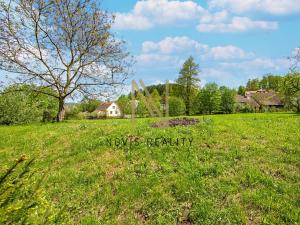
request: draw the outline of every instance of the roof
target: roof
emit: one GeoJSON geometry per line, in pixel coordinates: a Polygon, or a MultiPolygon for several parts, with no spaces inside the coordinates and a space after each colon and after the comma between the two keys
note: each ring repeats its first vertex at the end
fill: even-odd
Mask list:
{"type": "Polygon", "coordinates": [[[280,99],[275,92],[272,91],[272,92],[259,93],[253,94],[252,98],[260,104],[264,106],[283,106],[283,104],[280,99]]]}
{"type": "Polygon", "coordinates": [[[273,91],[257,90],[259,91],[249,91],[245,93],[245,96],[237,95],[236,100],[236,102],[241,103],[246,103],[252,106],[252,107],[269,106],[283,106],[283,104],[277,94],[273,91]]]}
{"type": "Polygon", "coordinates": [[[96,109],[95,111],[106,111],[109,106],[115,102],[105,102],[103,103],[97,108],[96,109]]]}
{"type": "Polygon", "coordinates": [[[241,103],[249,104],[250,106],[255,108],[259,108],[261,106],[252,98],[248,98],[244,96],[238,95],[236,97],[236,102],[241,103]]]}

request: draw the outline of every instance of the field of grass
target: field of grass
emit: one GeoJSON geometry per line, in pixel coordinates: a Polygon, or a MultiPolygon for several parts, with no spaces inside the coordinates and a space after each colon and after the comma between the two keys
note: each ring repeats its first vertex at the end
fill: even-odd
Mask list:
{"type": "Polygon", "coordinates": [[[285,113],[276,114],[251,114],[219,115],[199,117],[200,123],[191,127],[153,128],[149,125],[158,119],[138,119],[135,124],[128,120],[78,121],[68,121],[58,124],[40,124],[6,127],[0,126],[0,171],[1,175],[21,154],[38,158],[34,168],[47,175],[42,188],[46,191],[48,200],[58,208],[65,207],[73,224],[243,224],[299,224],[300,190],[300,115],[285,113]],[[156,147],[153,140],[161,137],[170,138],[174,141],[179,138],[179,146],[172,146],[159,140],[156,147]],[[127,142],[119,145],[118,138],[126,138],[127,142]],[[188,138],[193,139],[192,143],[187,142],[188,138]]]}

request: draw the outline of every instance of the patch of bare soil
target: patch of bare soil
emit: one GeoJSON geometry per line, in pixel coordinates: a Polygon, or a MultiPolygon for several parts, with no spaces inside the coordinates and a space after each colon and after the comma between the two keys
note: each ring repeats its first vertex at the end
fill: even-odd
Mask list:
{"type": "Polygon", "coordinates": [[[167,120],[160,121],[151,125],[151,127],[156,128],[174,127],[179,126],[189,126],[194,125],[200,122],[198,121],[200,120],[193,118],[189,118],[183,117],[185,118],[178,118],[167,120]]]}

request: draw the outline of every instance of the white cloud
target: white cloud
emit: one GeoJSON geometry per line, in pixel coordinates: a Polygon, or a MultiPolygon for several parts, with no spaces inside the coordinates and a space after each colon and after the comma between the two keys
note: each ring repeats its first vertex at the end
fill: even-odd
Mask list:
{"type": "Polygon", "coordinates": [[[236,87],[241,84],[241,78],[240,74],[234,73],[231,71],[227,71],[223,69],[211,67],[208,67],[203,69],[200,75],[201,79],[201,82],[203,86],[209,82],[215,82],[219,84],[220,85],[226,85],[230,87],[236,87]]]}
{"type": "Polygon", "coordinates": [[[202,22],[200,23],[218,23],[223,22],[228,20],[229,16],[228,12],[224,10],[223,11],[217,12],[213,14],[208,12],[207,12],[202,16],[200,21],[202,22]]]}
{"type": "MultiPolygon", "coordinates": [[[[198,4],[192,1],[166,0],[139,0],[135,5],[131,12],[127,13],[116,13],[116,18],[114,28],[120,30],[144,30],[152,28],[158,25],[177,25],[189,21],[195,21],[200,20],[200,24],[197,26],[197,30],[201,32],[240,32],[257,29],[264,30],[274,30],[278,28],[278,23],[274,21],[253,20],[247,17],[237,16],[232,17],[227,11],[236,12],[252,11],[253,7],[253,3],[257,7],[265,8],[260,5],[267,6],[272,1],[270,0],[211,0],[208,5],[212,8],[222,8],[223,10],[219,12],[212,13],[202,7],[198,4]]],[[[278,8],[278,14],[280,10],[284,11],[288,9],[293,2],[300,0],[285,0],[290,3],[283,4],[284,1],[273,0],[275,2],[273,8],[269,8],[267,9],[276,12],[275,8],[278,8]]],[[[297,10],[298,6],[297,6],[292,10],[297,10]]],[[[300,9],[300,2],[299,4],[299,11],[300,9]]]]}
{"type": "Polygon", "coordinates": [[[178,53],[182,52],[195,51],[198,53],[206,51],[208,48],[208,46],[200,43],[200,42],[191,39],[185,36],[181,37],[167,37],[159,42],[154,42],[148,41],[144,42],[142,48],[144,53],[145,52],[153,52],[157,51],[163,54],[178,53]]]}
{"type": "Polygon", "coordinates": [[[271,14],[276,15],[282,15],[291,14],[295,13],[300,12],[300,0],[210,0],[209,3],[210,8],[217,8],[226,9],[230,11],[235,13],[258,12],[262,12],[271,14]]]}
{"type": "Polygon", "coordinates": [[[254,55],[253,53],[249,53],[237,47],[232,45],[224,46],[218,46],[210,48],[208,45],[201,43],[197,41],[184,36],[180,37],[167,37],[162,40],[158,42],[147,41],[143,43],[142,48],[143,53],[140,57],[142,56],[142,60],[145,61],[145,57],[153,59],[154,55],[157,60],[162,59],[160,60],[164,60],[167,55],[181,54],[179,56],[186,55],[193,55],[197,57],[200,56],[204,59],[224,60],[239,59],[244,59],[253,57],[254,55]]]}
{"type": "Polygon", "coordinates": [[[247,71],[256,71],[271,70],[275,71],[284,70],[288,69],[290,66],[290,61],[287,59],[281,58],[277,59],[263,58],[256,58],[254,59],[240,62],[232,63],[220,63],[220,65],[224,68],[231,69],[235,69],[247,71]]]}
{"type": "Polygon", "coordinates": [[[223,79],[221,80],[225,79],[229,79],[233,78],[233,75],[230,73],[226,71],[217,69],[215,68],[204,68],[201,74],[202,77],[208,78],[223,79]]]}
{"type": "Polygon", "coordinates": [[[207,54],[203,56],[205,57],[203,58],[212,58],[216,60],[224,60],[237,59],[241,59],[250,58],[254,56],[254,53],[249,53],[237,47],[232,45],[227,45],[229,46],[220,46],[211,48],[207,54]]]}
{"type": "Polygon", "coordinates": [[[183,1],[175,0],[177,1],[159,0],[146,0],[144,1],[138,1],[135,5],[133,10],[129,13],[117,13],[114,28],[119,30],[126,29],[134,29],[139,30],[148,29],[156,25],[163,25],[172,24],[185,21],[189,21],[200,17],[200,14],[205,11],[201,6],[196,3],[192,1],[183,1]]]}
{"type": "Polygon", "coordinates": [[[203,32],[243,32],[249,30],[253,30],[257,29],[264,30],[275,30],[279,27],[277,22],[270,21],[266,21],[252,20],[250,18],[246,17],[234,17],[228,21],[224,22],[215,22],[213,18],[211,23],[200,23],[197,27],[198,31],[203,32]]]}
{"type": "Polygon", "coordinates": [[[168,81],[169,84],[173,84],[176,83],[175,80],[169,80],[164,81],[157,79],[159,80],[156,80],[152,83],[149,85],[157,85],[162,84],[166,84],[167,81],[168,81]]]}
{"type": "Polygon", "coordinates": [[[152,27],[153,25],[148,18],[145,17],[141,15],[134,15],[130,13],[124,14],[120,13],[116,13],[116,17],[114,25],[115,30],[116,29],[124,29],[143,30],[148,29],[152,27]]]}
{"type": "Polygon", "coordinates": [[[160,64],[167,65],[171,63],[173,63],[177,62],[177,58],[169,55],[163,55],[158,53],[155,53],[151,54],[141,54],[137,56],[136,55],[136,59],[138,63],[147,64],[151,64],[159,62],[160,64]]]}

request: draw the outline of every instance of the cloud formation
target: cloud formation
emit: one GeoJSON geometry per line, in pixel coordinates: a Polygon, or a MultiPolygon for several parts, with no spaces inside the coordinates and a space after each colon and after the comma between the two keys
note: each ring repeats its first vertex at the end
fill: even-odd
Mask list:
{"type": "Polygon", "coordinates": [[[288,59],[280,58],[275,59],[265,58],[255,58],[255,59],[238,62],[224,62],[220,63],[221,67],[225,69],[236,69],[246,71],[258,71],[267,70],[278,71],[284,69],[288,70],[290,66],[290,62],[288,59]]]}
{"type": "Polygon", "coordinates": [[[155,51],[164,54],[177,53],[191,51],[202,52],[207,51],[208,47],[208,46],[197,41],[191,39],[185,36],[181,36],[183,37],[167,37],[164,39],[158,42],[154,42],[148,41],[144,42],[142,46],[142,50],[146,53],[155,51]]]}
{"type": "Polygon", "coordinates": [[[269,21],[253,20],[247,17],[237,17],[229,18],[227,13],[223,12],[219,12],[221,13],[216,13],[215,15],[207,16],[201,19],[201,23],[197,26],[197,30],[200,32],[242,32],[250,30],[274,30],[278,29],[278,24],[277,22],[269,21]]]}
{"type": "Polygon", "coordinates": [[[142,53],[137,56],[138,66],[144,70],[148,70],[151,71],[156,68],[169,68],[176,74],[180,69],[183,63],[189,55],[194,56],[196,62],[200,64],[201,71],[200,76],[201,80],[209,82],[213,81],[223,85],[228,85],[234,87],[236,87],[250,78],[258,77],[268,73],[280,74],[289,70],[290,62],[287,58],[265,58],[256,56],[253,52],[246,51],[234,45],[214,46],[210,46],[185,36],[180,36],[176,37],[167,37],[157,42],[149,41],[145,41],[142,45],[142,53]]]}
{"type": "Polygon", "coordinates": [[[132,11],[128,13],[116,13],[116,19],[115,23],[114,28],[119,30],[128,29],[143,30],[151,28],[157,25],[167,25],[176,23],[181,22],[189,21],[198,18],[205,10],[201,6],[196,3],[192,1],[185,1],[151,0],[147,0],[145,1],[138,1],[135,5],[132,11]]]}
{"type": "Polygon", "coordinates": [[[209,7],[213,9],[226,9],[232,12],[236,13],[259,12],[267,13],[273,15],[283,15],[292,14],[300,12],[300,0],[210,0],[209,3],[209,7]]]}
{"type": "Polygon", "coordinates": [[[246,52],[240,48],[237,47],[232,45],[227,45],[229,46],[219,46],[211,48],[205,56],[204,54],[204,58],[212,58],[216,60],[223,60],[240,59],[244,59],[254,57],[255,54],[250,52],[246,52]]]}
{"type": "MultiPolygon", "coordinates": [[[[162,40],[158,42],[146,41],[142,44],[142,49],[143,55],[151,54],[162,55],[162,58],[167,55],[182,54],[186,55],[191,54],[202,58],[203,59],[225,60],[238,59],[243,59],[253,57],[255,53],[250,53],[246,52],[240,48],[232,45],[211,47],[211,48],[207,45],[197,41],[189,38],[185,36],[181,36],[177,37],[167,37],[162,40]]],[[[161,58],[157,57],[158,61],[161,58]]]]}
{"type": "MultiPolygon", "coordinates": [[[[200,24],[197,26],[197,30],[201,32],[243,32],[249,30],[274,30],[278,28],[278,22],[272,21],[254,20],[245,16],[233,16],[227,11],[234,12],[241,12],[250,10],[254,7],[253,4],[257,7],[259,0],[247,0],[243,1],[237,0],[213,0],[209,2],[210,9],[222,9],[222,11],[216,12],[212,12],[208,9],[205,9],[200,5],[193,1],[165,0],[145,0],[143,1],[137,1],[131,12],[125,13],[116,13],[116,18],[114,28],[118,30],[145,30],[153,28],[157,26],[176,26],[179,24],[187,24],[187,22],[196,22],[200,20],[200,24]],[[245,1],[245,5],[241,3],[245,1]]],[[[283,7],[280,3],[274,3],[279,5],[278,8],[283,7]]],[[[260,0],[263,2],[269,2],[269,0],[260,0]]],[[[289,1],[300,1],[300,0],[286,0],[289,1]]],[[[285,5],[286,9],[290,7],[285,5]]],[[[297,5],[296,7],[293,9],[297,9],[297,5]]]]}

